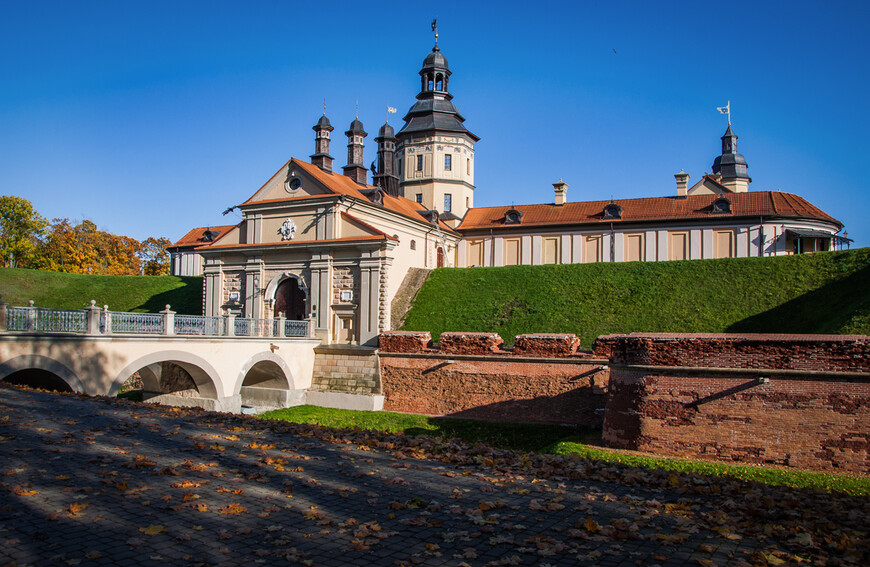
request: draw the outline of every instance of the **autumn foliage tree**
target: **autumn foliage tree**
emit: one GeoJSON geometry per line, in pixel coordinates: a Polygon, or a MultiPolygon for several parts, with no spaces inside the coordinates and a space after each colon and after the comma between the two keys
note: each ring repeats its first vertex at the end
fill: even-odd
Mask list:
{"type": "Polygon", "coordinates": [[[28,267],[33,260],[38,245],[48,223],[33,207],[30,201],[16,196],[0,196],[0,265],[7,267],[28,267]]]}
{"type": "Polygon", "coordinates": [[[68,218],[56,218],[49,224],[32,206],[28,200],[13,196],[2,196],[0,200],[0,265],[8,267],[23,267],[74,273],[108,275],[168,275],[170,260],[165,248],[172,243],[165,237],[149,238],[142,242],[127,236],[120,236],[99,230],[96,224],[88,219],[76,224],[68,218]]]}

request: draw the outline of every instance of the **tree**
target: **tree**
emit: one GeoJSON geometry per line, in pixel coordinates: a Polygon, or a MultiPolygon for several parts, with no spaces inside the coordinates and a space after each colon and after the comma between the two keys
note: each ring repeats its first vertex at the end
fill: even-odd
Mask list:
{"type": "Polygon", "coordinates": [[[48,223],[33,207],[30,201],[20,197],[11,196],[0,196],[0,263],[7,267],[27,267],[33,259],[34,252],[39,241],[43,234],[48,223]]]}
{"type": "Polygon", "coordinates": [[[155,238],[149,237],[141,243],[141,247],[139,255],[144,267],[144,275],[169,275],[170,269],[170,256],[166,249],[172,244],[170,240],[164,237],[155,238]]]}
{"type": "Polygon", "coordinates": [[[39,268],[74,273],[109,275],[138,275],[140,271],[140,261],[139,256],[141,245],[136,239],[124,236],[119,236],[99,230],[93,221],[85,220],[74,226],[69,219],[55,219],[48,231],[41,249],[39,268]]]}

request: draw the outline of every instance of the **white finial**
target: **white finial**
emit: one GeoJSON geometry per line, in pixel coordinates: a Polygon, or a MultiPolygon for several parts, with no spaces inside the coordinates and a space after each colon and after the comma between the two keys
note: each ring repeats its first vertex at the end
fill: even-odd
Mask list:
{"type": "Polygon", "coordinates": [[[326,109],[326,101],[324,97],[323,104],[323,114],[325,117],[326,109]]]}
{"type": "Polygon", "coordinates": [[[358,119],[359,115],[359,103],[357,98],[356,105],[356,119],[358,119]]]}
{"type": "Polygon", "coordinates": [[[730,108],[730,99],[725,107],[717,107],[717,110],[722,114],[727,114],[728,126],[731,126],[730,108]]]}

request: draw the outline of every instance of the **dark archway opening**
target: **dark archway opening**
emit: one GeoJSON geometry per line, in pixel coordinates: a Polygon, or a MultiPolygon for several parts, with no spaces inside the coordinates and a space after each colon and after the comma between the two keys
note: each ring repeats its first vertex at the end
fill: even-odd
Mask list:
{"type": "Polygon", "coordinates": [[[40,369],[26,369],[17,371],[7,376],[3,381],[13,384],[52,391],[63,392],[73,392],[73,389],[62,379],[52,372],[40,369]]]}
{"type": "Polygon", "coordinates": [[[296,278],[288,278],[279,284],[276,290],[274,314],[276,316],[283,315],[286,319],[299,321],[304,320],[307,316],[305,309],[305,292],[300,287],[296,278]]]}

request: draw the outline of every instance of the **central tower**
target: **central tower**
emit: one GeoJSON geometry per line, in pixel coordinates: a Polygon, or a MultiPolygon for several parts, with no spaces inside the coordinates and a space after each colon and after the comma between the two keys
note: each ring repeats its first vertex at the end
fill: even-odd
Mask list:
{"type": "Polygon", "coordinates": [[[429,209],[437,210],[443,220],[461,219],[469,208],[473,207],[474,177],[474,143],[480,139],[463,125],[465,119],[453,103],[448,88],[451,73],[446,57],[441,53],[437,44],[427,56],[419,73],[421,80],[421,89],[416,101],[404,118],[405,124],[397,134],[396,159],[399,184],[405,197],[419,202],[429,209]]]}

